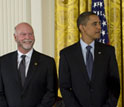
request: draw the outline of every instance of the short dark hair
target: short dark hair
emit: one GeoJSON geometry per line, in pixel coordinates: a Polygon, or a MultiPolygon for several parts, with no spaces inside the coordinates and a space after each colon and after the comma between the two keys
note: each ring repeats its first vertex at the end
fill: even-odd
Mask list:
{"type": "Polygon", "coordinates": [[[95,13],[91,12],[82,12],[84,13],[80,14],[77,20],[77,26],[80,32],[79,26],[82,24],[82,25],[86,25],[89,19],[89,16],[93,15],[97,15],[95,13]]]}

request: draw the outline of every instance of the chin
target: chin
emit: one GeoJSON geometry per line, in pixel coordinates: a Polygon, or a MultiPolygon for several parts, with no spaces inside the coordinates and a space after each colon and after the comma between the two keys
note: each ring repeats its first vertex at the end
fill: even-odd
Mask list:
{"type": "Polygon", "coordinates": [[[95,39],[100,39],[100,35],[99,35],[95,37],[97,38],[95,39]]]}
{"type": "Polygon", "coordinates": [[[23,49],[28,50],[32,49],[32,46],[23,46],[23,49]]]}

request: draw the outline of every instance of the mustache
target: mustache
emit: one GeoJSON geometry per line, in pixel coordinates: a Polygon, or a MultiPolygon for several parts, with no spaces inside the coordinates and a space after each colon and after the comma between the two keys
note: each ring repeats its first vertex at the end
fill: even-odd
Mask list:
{"type": "Polygon", "coordinates": [[[23,42],[34,42],[31,40],[23,40],[23,42]]]}

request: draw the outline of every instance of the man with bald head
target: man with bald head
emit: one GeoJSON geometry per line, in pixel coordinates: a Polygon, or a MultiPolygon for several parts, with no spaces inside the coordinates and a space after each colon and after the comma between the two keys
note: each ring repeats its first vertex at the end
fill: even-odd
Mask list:
{"type": "Polygon", "coordinates": [[[19,23],[15,28],[15,30],[14,37],[17,44],[17,51],[12,52],[2,56],[0,62],[0,107],[52,107],[55,102],[57,95],[57,87],[56,82],[57,84],[56,68],[54,59],[48,56],[38,52],[33,49],[33,45],[35,41],[34,33],[33,29],[30,24],[26,23],[22,22],[24,23],[19,23]]]}

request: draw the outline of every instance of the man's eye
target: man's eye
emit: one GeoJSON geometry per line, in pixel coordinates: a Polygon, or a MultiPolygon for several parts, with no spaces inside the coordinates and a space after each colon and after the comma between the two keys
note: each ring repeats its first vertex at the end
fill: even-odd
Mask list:
{"type": "Polygon", "coordinates": [[[99,23],[95,22],[91,24],[94,26],[101,25],[101,22],[97,22],[99,23]]]}
{"type": "Polygon", "coordinates": [[[25,36],[26,34],[27,33],[22,33],[19,35],[25,36]]]}
{"type": "Polygon", "coordinates": [[[34,34],[32,33],[27,34],[30,36],[31,36],[34,34]]]}
{"type": "Polygon", "coordinates": [[[27,36],[25,35],[31,36],[34,34],[32,33],[20,33],[21,36],[27,36]]]}
{"type": "Polygon", "coordinates": [[[93,23],[94,26],[98,25],[96,24],[98,23],[93,23]]]}

